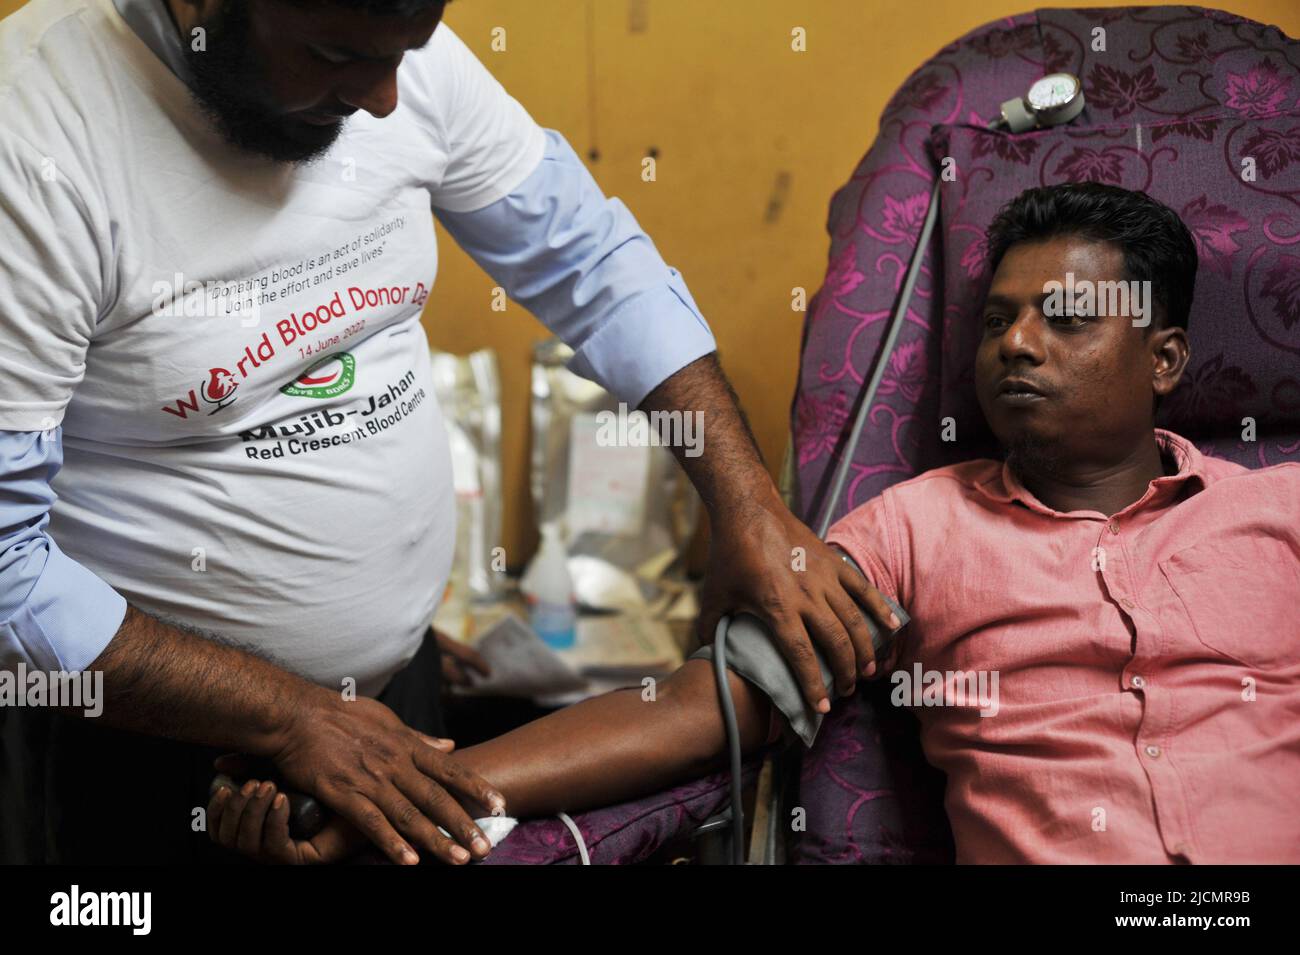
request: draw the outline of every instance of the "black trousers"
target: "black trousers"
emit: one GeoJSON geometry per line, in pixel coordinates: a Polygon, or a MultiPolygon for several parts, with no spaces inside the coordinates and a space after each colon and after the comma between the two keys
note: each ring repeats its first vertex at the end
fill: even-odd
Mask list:
{"type": "MultiPolygon", "coordinates": [[[[112,729],[93,719],[66,716],[49,710],[0,707],[0,864],[233,864],[244,860],[212,844],[205,831],[195,829],[208,801],[208,788],[214,776],[213,761],[223,750],[112,729]]],[[[413,660],[393,677],[378,698],[412,729],[436,736],[446,736],[441,709],[441,660],[431,628],[413,660]]]]}

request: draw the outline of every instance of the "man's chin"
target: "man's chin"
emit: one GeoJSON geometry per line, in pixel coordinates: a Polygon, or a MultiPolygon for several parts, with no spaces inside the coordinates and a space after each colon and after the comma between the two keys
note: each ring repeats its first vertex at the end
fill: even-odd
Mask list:
{"type": "Polygon", "coordinates": [[[280,142],[274,145],[282,161],[295,162],[310,162],[323,156],[341,136],[346,120],[330,125],[316,125],[294,120],[286,120],[286,130],[280,142]]]}
{"type": "Polygon", "coordinates": [[[225,122],[218,123],[224,139],[234,147],[272,161],[282,163],[306,164],[319,159],[329,150],[342,133],[344,122],[326,126],[315,125],[289,118],[278,117],[273,121],[240,124],[225,122]]]}
{"type": "Polygon", "coordinates": [[[241,151],[279,163],[307,163],[322,157],[340,136],[346,120],[326,125],[309,123],[292,115],[276,111],[264,102],[233,94],[228,88],[228,79],[211,75],[205,63],[202,69],[196,70],[191,92],[194,101],[218,134],[227,144],[241,151]]]}
{"type": "Polygon", "coordinates": [[[1007,462],[1018,475],[1030,474],[1051,475],[1060,473],[1066,458],[1064,446],[1059,439],[1043,435],[1031,429],[1024,428],[1009,436],[1000,440],[1007,454],[1007,462]]]}

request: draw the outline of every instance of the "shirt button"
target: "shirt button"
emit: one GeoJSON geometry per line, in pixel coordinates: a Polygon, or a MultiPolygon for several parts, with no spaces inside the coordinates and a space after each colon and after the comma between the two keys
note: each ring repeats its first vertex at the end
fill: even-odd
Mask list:
{"type": "Polygon", "coordinates": [[[1130,684],[1133,688],[1140,689],[1144,688],[1146,684],[1144,678],[1140,675],[1133,675],[1130,681],[1130,684]]]}
{"type": "Polygon", "coordinates": [[[1147,745],[1145,748],[1145,754],[1152,758],[1158,758],[1161,752],[1160,747],[1155,745],[1147,745]]]}
{"type": "Polygon", "coordinates": [[[1114,521],[1110,521],[1107,526],[1107,527],[1111,534],[1115,535],[1119,535],[1119,527],[1118,523],[1114,521]]]}
{"type": "Polygon", "coordinates": [[[1127,598],[1123,598],[1121,601],[1122,606],[1123,606],[1127,609],[1133,609],[1135,605],[1131,599],[1127,598]]]}

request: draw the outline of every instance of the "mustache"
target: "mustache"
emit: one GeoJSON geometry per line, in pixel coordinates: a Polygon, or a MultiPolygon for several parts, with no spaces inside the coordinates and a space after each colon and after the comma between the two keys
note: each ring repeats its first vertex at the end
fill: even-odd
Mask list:
{"type": "Polygon", "coordinates": [[[998,376],[993,386],[994,393],[1000,393],[1011,390],[1028,390],[1048,397],[1053,394],[1054,389],[1044,383],[1037,377],[1015,373],[998,376]]]}
{"type": "Polygon", "coordinates": [[[312,109],[300,110],[299,112],[312,114],[320,116],[326,116],[346,119],[358,111],[355,109],[339,109],[335,108],[329,109],[322,109],[310,108],[312,109]]]}

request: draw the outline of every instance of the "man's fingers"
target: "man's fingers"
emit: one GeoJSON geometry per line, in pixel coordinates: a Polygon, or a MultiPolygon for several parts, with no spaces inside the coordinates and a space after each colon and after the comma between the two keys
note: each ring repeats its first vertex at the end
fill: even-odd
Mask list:
{"type": "Polygon", "coordinates": [[[852,694],[856,686],[857,674],[855,647],[838,618],[828,605],[822,604],[805,617],[805,624],[813,639],[820,648],[832,673],[838,694],[843,697],[852,694]]]}
{"type": "Polygon", "coordinates": [[[399,780],[397,788],[391,788],[383,805],[387,816],[410,841],[426,848],[438,859],[448,864],[458,865],[470,861],[471,856],[467,846],[473,844],[471,835],[464,838],[466,846],[458,845],[437,829],[438,824],[451,833],[468,832],[462,823],[468,823],[470,830],[477,832],[477,828],[453,798],[441,787],[433,784],[421,775],[413,772],[412,777],[399,780]]]}
{"type": "Polygon", "coordinates": [[[235,849],[250,857],[260,857],[262,851],[264,826],[275,791],[274,785],[268,781],[259,783],[246,802],[241,817],[237,822],[235,849]]]}
{"type": "MultiPolygon", "coordinates": [[[[412,800],[424,810],[425,814],[455,839],[460,849],[466,850],[476,858],[484,858],[490,851],[491,845],[460,802],[452,796],[451,792],[460,793],[463,802],[480,805],[492,812],[494,798],[503,804],[503,800],[493,787],[452,759],[442,759],[433,765],[419,766],[423,774],[410,792],[412,800]]],[[[447,861],[464,862],[459,853],[453,853],[453,858],[447,861]]]]}
{"type": "Polygon", "coordinates": [[[445,791],[440,788],[437,790],[446,798],[438,799],[431,793],[433,803],[430,808],[441,827],[453,836],[458,845],[453,849],[454,860],[458,863],[470,860],[461,858],[460,853],[455,851],[468,849],[473,858],[483,859],[491,852],[491,845],[482,831],[474,822],[467,811],[445,791]]]}
{"type": "Polygon", "coordinates": [[[334,816],[310,841],[293,841],[289,831],[290,809],[288,799],[283,793],[277,793],[272,801],[263,832],[263,855],[270,861],[280,864],[313,865],[330,864],[344,860],[365,841],[341,816],[334,816]]]}
{"type": "Polygon", "coordinates": [[[281,864],[291,864],[302,861],[289,832],[290,809],[287,795],[278,792],[273,795],[270,809],[266,815],[262,846],[272,860],[281,864]]]}
{"type": "Polygon", "coordinates": [[[464,675],[461,668],[466,666],[485,676],[490,675],[490,667],[484,658],[471,646],[435,629],[437,644],[443,655],[444,673],[447,673],[449,668],[464,675]],[[449,665],[448,656],[452,661],[449,665]]]}
{"type": "Polygon", "coordinates": [[[451,753],[455,748],[455,741],[450,739],[435,737],[416,731],[418,736],[431,746],[443,752],[451,753]]]}
{"type": "Polygon", "coordinates": [[[257,784],[255,780],[247,780],[239,789],[232,793],[228,800],[221,818],[217,836],[217,840],[221,845],[232,849],[236,848],[237,842],[238,827],[247,801],[255,790],[257,784]]]}
{"type": "Polygon", "coordinates": [[[848,633],[855,652],[857,670],[861,677],[868,677],[876,673],[876,657],[873,646],[871,630],[866,617],[853,600],[841,595],[828,595],[828,599],[842,625],[848,633]]]}
{"type": "MultiPolygon", "coordinates": [[[[752,606],[741,600],[728,613],[733,617],[739,613],[749,613],[765,623],[771,630],[772,640],[794,672],[804,698],[817,712],[829,712],[830,703],[820,667],[813,651],[813,643],[800,616],[787,613],[783,606],[770,599],[764,606],[752,606]]],[[[697,619],[697,636],[702,644],[714,643],[718,621],[724,616],[720,611],[705,609],[697,619]]],[[[841,636],[845,648],[841,662],[847,674],[853,672],[852,647],[847,636],[841,636]]]]}
{"type": "Polygon", "coordinates": [[[840,579],[843,586],[854,598],[859,606],[866,609],[884,629],[887,633],[896,630],[901,624],[878,590],[863,576],[846,564],[840,574],[840,579]]]}
{"type": "MultiPolygon", "coordinates": [[[[473,844],[473,834],[479,830],[446,790],[413,767],[384,786],[376,802],[392,825],[414,846],[420,846],[449,865],[462,865],[472,858],[469,849],[473,844]],[[449,834],[463,833],[464,846],[459,846],[437,830],[440,824],[449,834]]],[[[425,754],[437,756],[432,748],[426,748],[425,754]]]]}
{"type": "Polygon", "coordinates": [[[506,804],[504,796],[493,786],[477,774],[470,771],[454,758],[448,758],[430,749],[418,755],[415,760],[417,768],[427,777],[449,790],[464,797],[464,801],[479,806],[492,815],[506,815],[506,804]]]}
{"type": "Polygon", "coordinates": [[[813,645],[801,619],[797,617],[790,618],[780,617],[771,622],[776,643],[782,654],[793,669],[803,696],[816,711],[824,713],[829,711],[830,703],[820,668],[813,650],[813,645]]]}
{"type": "Polygon", "coordinates": [[[212,795],[208,805],[206,825],[210,840],[219,844],[219,833],[220,825],[230,798],[235,791],[225,786],[221,786],[212,795]]]}
{"type": "Polygon", "coordinates": [[[457,686],[468,686],[470,681],[460,662],[449,654],[444,653],[441,660],[443,679],[447,684],[457,686]]]}
{"type": "Polygon", "coordinates": [[[353,795],[331,805],[347,819],[396,865],[413,865],[419,862],[419,856],[412,847],[389,822],[384,812],[371,800],[359,795],[353,795]]]}
{"type": "Polygon", "coordinates": [[[343,858],[358,837],[335,834],[314,846],[306,842],[295,842],[289,833],[290,809],[287,796],[268,781],[247,780],[236,789],[222,786],[213,794],[208,807],[208,829],[211,840],[217,844],[263,862],[282,864],[296,864],[330,862],[343,858]]]}
{"type": "Polygon", "coordinates": [[[462,663],[477,672],[482,676],[487,677],[491,675],[491,668],[487,661],[473,647],[464,646],[465,654],[461,659],[462,663]]]}
{"type": "Polygon", "coordinates": [[[451,640],[442,646],[444,653],[452,657],[457,663],[475,670],[485,676],[490,675],[490,667],[486,661],[474,648],[467,644],[460,641],[451,640]]]}

